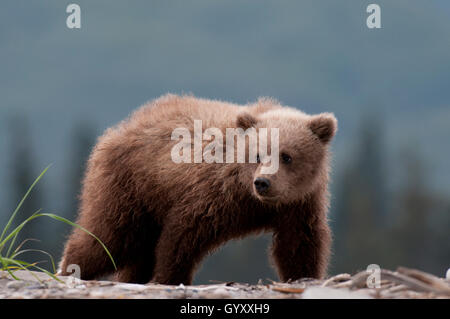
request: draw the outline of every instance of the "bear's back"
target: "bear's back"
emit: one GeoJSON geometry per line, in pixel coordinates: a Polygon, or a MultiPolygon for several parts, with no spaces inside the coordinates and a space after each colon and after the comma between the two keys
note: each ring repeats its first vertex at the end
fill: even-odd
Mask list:
{"type": "Polygon", "coordinates": [[[180,96],[168,94],[144,105],[139,109],[133,113],[128,122],[132,126],[143,128],[158,128],[170,133],[176,128],[184,127],[192,130],[194,124],[194,120],[201,120],[203,128],[216,127],[221,129],[228,127],[235,127],[236,118],[238,113],[246,107],[226,102],[197,98],[188,95],[180,96]]]}

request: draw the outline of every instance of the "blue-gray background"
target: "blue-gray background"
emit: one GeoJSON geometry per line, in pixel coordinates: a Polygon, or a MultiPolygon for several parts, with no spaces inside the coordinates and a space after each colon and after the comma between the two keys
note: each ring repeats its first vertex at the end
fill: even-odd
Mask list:
{"type": "MultiPolygon", "coordinates": [[[[442,276],[450,264],[450,141],[450,1],[443,0],[354,1],[350,0],[264,1],[76,1],[81,7],[82,29],[73,31],[66,27],[68,1],[37,1],[7,0],[0,3],[0,224],[4,224],[31,182],[50,163],[54,164],[36,189],[20,214],[20,220],[38,208],[74,219],[76,214],[76,198],[84,163],[96,138],[106,128],[125,118],[132,110],[149,100],[166,93],[192,93],[197,96],[243,103],[265,96],[275,97],[283,103],[311,113],[333,111],[339,120],[339,132],[332,145],[334,153],[330,221],[336,235],[330,272],[353,272],[373,263],[392,269],[400,265],[420,268],[442,276]],[[368,29],[366,7],[374,1],[381,6],[382,29],[368,29]]],[[[196,283],[206,283],[210,280],[256,281],[260,278],[277,278],[266,257],[269,235],[230,244],[207,260],[196,278],[196,283]]],[[[26,244],[52,253],[58,258],[70,228],[48,220],[35,220],[25,231],[21,238],[38,238],[42,242],[26,244]]]]}

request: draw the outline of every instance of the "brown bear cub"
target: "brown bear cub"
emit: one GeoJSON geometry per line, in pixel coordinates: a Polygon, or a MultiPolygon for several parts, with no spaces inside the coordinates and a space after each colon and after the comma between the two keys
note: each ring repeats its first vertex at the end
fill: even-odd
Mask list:
{"type": "MultiPolygon", "coordinates": [[[[89,280],[113,273],[117,281],[140,283],[155,282],[165,284],[190,284],[196,269],[204,257],[229,240],[260,232],[273,232],[272,256],[281,281],[294,280],[305,277],[319,278],[325,275],[330,249],[331,234],[327,222],[328,198],[329,144],[337,129],[337,121],[331,113],[308,115],[298,110],[282,106],[272,99],[262,99],[244,106],[186,96],[166,95],[143,106],[114,128],[108,129],[98,141],[89,159],[83,184],[78,223],[99,237],[110,251],[117,265],[117,271],[99,243],[81,230],[75,229],[66,244],[60,266],[60,275],[68,275],[68,265],[75,264],[80,267],[81,278],[89,280]],[[263,168],[269,164],[258,157],[257,161],[210,163],[204,162],[176,163],[171,156],[173,147],[180,141],[173,139],[172,132],[177,128],[186,128],[193,132],[194,120],[201,120],[204,128],[217,128],[225,134],[226,128],[268,128],[279,128],[279,168],[274,174],[263,173],[263,168]]],[[[202,140],[203,147],[209,142],[202,140]]]]}

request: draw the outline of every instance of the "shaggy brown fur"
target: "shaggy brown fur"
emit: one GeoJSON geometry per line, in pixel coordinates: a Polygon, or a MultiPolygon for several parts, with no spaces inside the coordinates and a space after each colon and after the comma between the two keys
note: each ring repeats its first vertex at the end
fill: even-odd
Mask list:
{"type": "MultiPolygon", "coordinates": [[[[271,99],[260,99],[256,103],[244,106],[186,96],[166,95],[140,108],[128,119],[108,130],[99,140],[89,160],[83,186],[78,223],[97,235],[110,250],[118,266],[115,276],[118,281],[142,283],[152,281],[167,284],[191,284],[196,267],[206,255],[229,240],[262,231],[273,232],[272,255],[280,277],[284,281],[307,277],[319,278],[325,275],[330,244],[330,232],[327,222],[328,192],[328,145],[336,130],[337,123],[333,115],[327,113],[311,116],[294,109],[283,107],[271,99]],[[171,148],[177,142],[170,139],[172,131],[179,126],[193,129],[193,120],[203,120],[203,129],[210,127],[220,128],[225,136],[225,128],[242,127],[275,127],[280,129],[280,154],[288,155],[293,160],[288,164],[281,160],[278,172],[272,175],[260,175],[261,163],[201,164],[174,163],[171,159],[171,148]],[[267,178],[271,184],[267,194],[261,195],[255,191],[254,180],[258,177],[267,178]]],[[[62,275],[67,275],[66,268],[71,264],[79,264],[82,279],[93,279],[115,271],[103,248],[90,236],[75,228],[66,245],[60,266],[62,275]]]]}

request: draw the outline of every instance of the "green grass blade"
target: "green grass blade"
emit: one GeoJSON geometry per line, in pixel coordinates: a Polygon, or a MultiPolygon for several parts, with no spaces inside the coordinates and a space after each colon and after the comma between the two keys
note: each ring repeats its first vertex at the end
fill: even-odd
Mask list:
{"type": "Polygon", "coordinates": [[[99,238],[95,235],[83,227],[65,218],[58,216],[54,214],[46,213],[35,213],[19,225],[7,236],[3,240],[0,244],[0,251],[3,246],[10,240],[15,237],[20,230],[29,222],[34,219],[39,217],[44,216],[63,222],[72,226],[80,229],[88,234],[98,241],[105,251],[109,257],[115,269],[117,269],[115,262],[111,254],[107,248],[99,238]]]}
{"type": "Polygon", "coordinates": [[[117,268],[114,260],[111,254],[107,248],[99,238],[95,235],[83,227],[75,223],[74,223],[67,219],[53,214],[47,213],[42,213],[38,215],[46,216],[65,223],[77,228],[78,228],[85,232],[97,240],[97,241],[103,248],[109,257],[115,269],[117,270],[117,268]]]}
{"type": "Polygon", "coordinates": [[[12,271],[8,268],[6,268],[6,270],[9,274],[14,280],[20,280],[20,278],[16,277],[12,271]]]}
{"type": "Polygon", "coordinates": [[[33,215],[29,217],[15,228],[15,229],[0,242],[0,253],[7,242],[17,236],[18,233],[27,223],[36,218],[40,216],[39,215],[38,213],[34,213],[33,215]]]}
{"type": "MultiPolygon", "coordinates": [[[[13,247],[19,233],[18,231],[13,238],[11,242],[7,252],[6,257],[10,257],[11,252],[12,248],[13,247]]],[[[20,247],[27,241],[23,241],[16,250],[20,249],[20,247]]],[[[33,215],[38,213],[42,210],[40,209],[34,213],[33,214],[33,215]]],[[[34,240],[32,239],[31,239],[29,240],[34,240]]],[[[0,251],[1,253],[1,248],[0,251]]]]}
{"type": "Polygon", "coordinates": [[[26,249],[14,253],[13,256],[7,258],[15,259],[18,256],[24,253],[31,252],[38,252],[44,254],[48,256],[51,262],[52,266],[53,272],[56,273],[56,269],[55,265],[54,260],[51,254],[45,251],[37,249],[26,249]]]}
{"type": "Polygon", "coordinates": [[[0,260],[1,266],[0,270],[6,270],[9,274],[14,280],[21,280],[17,277],[16,277],[8,266],[9,264],[5,261],[3,260],[5,259],[0,256],[0,260]]]}
{"type": "MultiPolygon", "coordinates": [[[[17,246],[12,254],[14,254],[20,250],[26,242],[31,241],[35,241],[39,242],[41,240],[30,238],[28,238],[24,240],[17,246]]],[[[11,256],[6,256],[9,257],[11,256]]]]}
{"type": "Polygon", "coordinates": [[[31,264],[24,261],[7,258],[3,258],[3,259],[7,259],[8,262],[15,264],[22,268],[22,269],[30,271],[31,274],[41,283],[43,282],[32,272],[28,269],[32,267],[37,269],[43,272],[54,279],[58,281],[63,283],[63,281],[55,276],[55,275],[40,267],[35,264],[36,263],[31,264]]]}
{"type": "MultiPolygon", "coordinates": [[[[23,261],[8,258],[4,258],[2,259],[7,260],[8,263],[17,265],[20,269],[27,271],[38,281],[41,283],[42,283],[42,281],[37,275],[32,272],[29,268],[34,267],[38,269],[39,267],[36,266],[23,261]]],[[[14,279],[19,280],[16,276],[14,279]]]]}
{"type": "Polygon", "coordinates": [[[2,241],[7,231],[11,225],[16,215],[20,209],[24,202],[31,192],[34,187],[43,176],[50,167],[52,165],[48,165],[36,179],[30,187],[24,196],[21,200],[13,213],[7,223],[0,236],[0,242],[2,241]]]}
{"type": "Polygon", "coordinates": [[[56,280],[62,282],[59,278],[45,269],[38,266],[34,263],[31,264],[24,261],[18,260],[15,258],[20,255],[27,252],[39,252],[49,256],[54,272],[56,272],[55,264],[52,255],[42,250],[34,249],[30,249],[20,250],[23,245],[28,241],[33,239],[26,239],[15,248],[13,252],[11,252],[17,239],[18,235],[22,228],[32,220],[36,218],[45,216],[72,226],[78,228],[92,237],[100,244],[107,254],[116,270],[118,269],[111,254],[107,248],[98,237],[83,227],[63,217],[54,214],[46,213],[40,213],[41,210],[38,210],[17,226],[7,235],[8,231],[21,207],[35,186],[44,175],[51,165],[49,164],[35,180],[19,203],[9,219],[0,236],[0,270],[4,270],[8,272],[13,279],[17,280],[21,280],[13,274],[14,272],[21,269],[27,271],[40,282],[43,282],[28,268],[34,268],[39,270],[56,280]],[[2,256],[1,253],[5,246],[10,241],[6,257],[2,256]]]}
{"type": "MultiPolygon", "coordinates": [[[[0,242],[0,253],[3,246],[10,240],[15,237],[20,230],[28,223],[32,220],[39,217],[44,216],[60,221],[72,226],[80,229],[88,234],[98,241],[105,251],[109,257],[115,269],[117,269],[115,262],[111,254],[107,248],[99,238],[95,235],[83,227],[65,218],[58,216],[54,214],[46,213],[35,213],[20,224],[8,235],[4,238],[2,242],[0,242]]],[[[7,259],[6,257],[2,259],[7,259]]]]}

